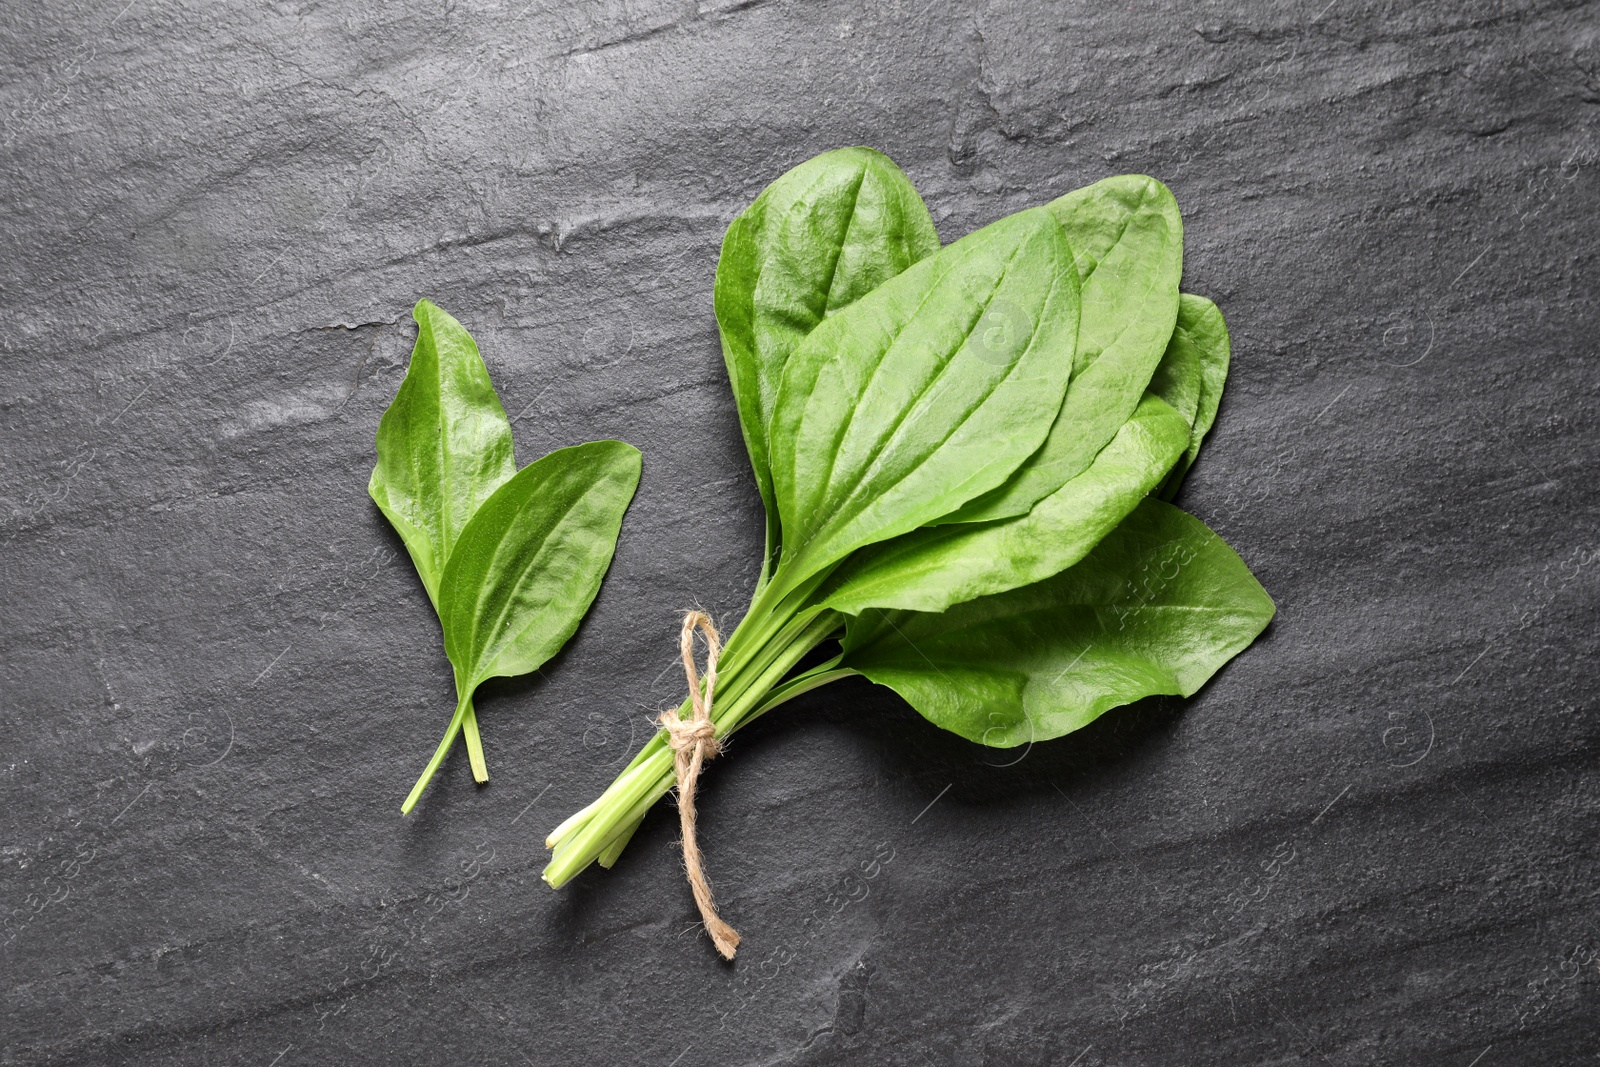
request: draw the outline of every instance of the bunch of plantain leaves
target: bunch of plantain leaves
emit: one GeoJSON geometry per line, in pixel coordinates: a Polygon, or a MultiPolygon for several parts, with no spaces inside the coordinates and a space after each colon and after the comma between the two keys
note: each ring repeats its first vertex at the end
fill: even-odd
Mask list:
{"type": "MultiPolygon", "coordinates": [[[[1169,503],[1217,414],[1230,353],[1223,317],[1208,299],[1180,292],[1183,223],[1171,192],[1149,176],[1115,176],[996,222],[942,248],[927,208],[906,176],[882,153],[852,147],[819,155],[774,181],[728,228],[717,269],[714,301],[727,368],[767,521],[765,555],[751,604],[721,653],[711,717],[719,739],[805,691],[854,674],[891,688],[932,723],[986,746],[1009,747],[1062,736],[1115,707],[1153,694],[1191,695],[1267,626],[1275,606],[1238,556],[1202,523],[1169,503]]],[[[544,880],[559,887],[593,862],[611,866],[648,810],[674,786],[674,761],[665,733],[656,733],[600,798],[555,829],[544,880]]]]}

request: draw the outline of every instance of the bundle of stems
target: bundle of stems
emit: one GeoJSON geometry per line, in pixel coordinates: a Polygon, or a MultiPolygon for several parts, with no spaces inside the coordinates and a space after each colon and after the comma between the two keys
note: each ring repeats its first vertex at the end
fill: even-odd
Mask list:
{"type": "MultiPolygon", "coordinates": [[[[764,603],[758,593],[750,611],[725,643],[717,668],[717,682],[711,714],[717,738],[722,739],[763,714],[812,689],[857,672],[839,665],[840,656],[786,678],[812,651],[837,636],[843,621],[838,612],[814,607],[802,610],[764,603]]],[[[546,846],[555,850],[542,878],[553,887],[561,887],[593,862],[610,867],[649,810],[675,786],[674,759],[663,731],[648,741],[607,790],[591,804],[568,818],[547,837],[546,846]]],[[[678,713],[687,718],[691,702],[686,698],[678,713]]]]}

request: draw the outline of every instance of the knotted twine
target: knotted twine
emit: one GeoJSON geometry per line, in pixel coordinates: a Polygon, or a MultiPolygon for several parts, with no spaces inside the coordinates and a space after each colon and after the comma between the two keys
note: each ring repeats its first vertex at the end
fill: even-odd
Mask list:
{"type": "Polygon", "coordinates": [[[710,716],[720,648],[720,638],[709,616],[696,609],[685,614],[680,635],[680,648],[690,695],[693,718],[684,720],[674,708],[663,712],[657,722],[668,734],[668,743],[674,753],[684,863],[692,892],[705,926],[718,952],[726,959],[733,959],[741,936],[717,914],[710,886],[703,871],[701,853],[697,843],[695,797],[698,778],[705,761],[715,757],[721,750],[710,716]],[[697,629],[703,634],[707,647],[706,668],[703,693],[694,655],[694,634],[697,629]]]}

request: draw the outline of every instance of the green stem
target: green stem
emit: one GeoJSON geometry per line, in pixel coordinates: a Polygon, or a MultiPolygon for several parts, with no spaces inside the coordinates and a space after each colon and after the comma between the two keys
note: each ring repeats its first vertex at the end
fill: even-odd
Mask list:
{"type": "Polygon", "coordinates": [[[631,820],[625,827],[600,854],[595,861],[603,868],[610,869],[615,863],[637,830],[643,819],[643,812],[639,817],[631,820]]]}
{"type": "MultiPolygon", "coordinates": [[[[773,576],[771,583],[758,590],[747,613],[726,643],[721,663],[730,671],[740,668],[748,647],[758,652],[771,643],[777,634],[808,609],[807,600],[826,580],[833,568],[829,568],[807,579],[793,592],[780,595],[775,590],[781,574],[773,576]]],[[[812,613],[820,609],[810,607],[812,613]]]]}
{"type": "MultiPolygon", "coordinates": [[[[731,732],[792,699],[834,681],[856,675],[856,671],[849,668],[836,668],[843,655],[787,681],[771,691],[767,699],[738,723],[729,726],[726,732],[731,732]]],[[[649,794],[628,813],[621,829],[597,856],[597,862],[604,868],[611,868],[638,828],[648,810],[660,797],[655,794],[649,794]]],[[[592,807],[573,817],[574,821],[588,814],[592,807]]],[[[553,837],[559,837],[563,832],[558,828],[553,837]]]]}
{"type": "MultiPolygon", "coordinates": [[[[614,862],[624,842],[645,812],[672,788],[675,778],[672,754],[665,744],[664,733],[658,733],[596,803],[566,822],[548,840],[556,849],[542,877],[553,887],[560,887],[599,858],[614,862]]],[[[757,651],[729,683],[727,697],[713,701],[712,715],[718,738],[724,737],[767,706],[777,684],[801,659],[836,630],[841,618],[832,611],[818,611],[813,618],[798,620],[779,631],[787,640],[757,651]]]]}
{"type": "Polygon", "coordinates": [[[465,699],[466,711],[463,721],[463,735],[475,781],[480,784],[487,783],[489,778],[475,711],[470,694],[465,699]]]}
{"type": "Polygon", "coordinates": [[[402,806],[402,814],[409,814],[442,763],[471,710],[470,696],[461,699],[442,739],[436,751],[402,806]]]}
{"type": "Polygon", "coordinates": [[[790,700],[835,681],[856,675],[856,670],[849,668],[838,668],[841,655],[774,688],[763,702],[740,721],[729,726],[730,732],[741,727],[790,700]]]}
{"type": "Polygon", "coordinates": [[[823,609],[801,626],[797,620],[797,628],[775,655],[761,657],[762,666],[752,682],[742,686],[732,702],[712,708],[719,738],[731,733],[741,722],[748,710],[771,694],[783,678],[809,653],[833,634],[839,627],[842,618],[835,612],[823,609]]]}
{"type": "Polygon", "coordinates": [[[765,538],[761,569],[752,599],[758,596],[768,583],[777,554],[775,550],[779,542],[780,532],[777,521],[775,511],[763,494],[763,502],[766,506],[765,538]]]}
{"type": "MultiPolygon", "coordinates": [[[[793,626],[796,622],[794,611],[781,615],[777,613],[783,605],[771,605],[772,611],[763,611],[764,602],[759,589],[750,609],[724,645],[724,651],[719,663],[719,682],[714,701],[737,696],[748,673],[745,648],[756,648],[755,656],[768,651],[768,659],[782,651],[785,643],[774,639],[783,637],[781,631],[785,625],[793,626]]],[[[664,734],[657,733],[620,772],[619,778],[638,766],[664,743],[664,734]]],[[[686,715],[691,705],[687,697],[679,707],[680,716],[686,715]]],[[[815,578],[806,588],[807,593],[825,579],[824,575],[815,578]]],[[[816,616],[814,610],[807,620],[816,616]]]]}
{"type": "Polygon", "coordinates": [[[542,876],[551,886],[559,888],[595,860],[625,821],[627,814],[649,794],[658,798],[670,787],[672,763],[671,752],[661,748],[629,775],[615,783],[582,826],[557,845],[554,853],[542,876]]]}

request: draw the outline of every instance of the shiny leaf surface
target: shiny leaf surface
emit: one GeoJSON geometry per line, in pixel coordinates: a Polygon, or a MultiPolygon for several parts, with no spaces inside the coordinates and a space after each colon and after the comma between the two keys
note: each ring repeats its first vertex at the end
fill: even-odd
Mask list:
{"type": "Polygon", "coordinates": [[[1177,314],[1182,263],[1182,224],[1175,199],[1163,183],[1141,175],[1120,175],[1059,197],[1046,207],[1060,221],[1075,254],[1082,290],[1082,313],[1071,384],[1046,442],[1004,485],[949,516],[945,521],[982,521],[1026,513],[1039,501],[1085,470],[1136,408],[1167,346],[1177,314]]]}
{"type": "Polygon", "coordinates": [[[1047,210],[1035,209],[1002,220],[925,259],[829,318],[808,335],[788,361],[771,428],[774,492],[783,538],[782,572],[791,586],[836,562],[858,547],[915,529],[1003,482],[1042,442],[1060,408],[1078,324],[1078,276],[1062,229],[1047,210]]]}
{"type": "Polygon", "coordinates": [[[1184,477],[1196,458],[1218,412],[1226,380],[1230,357],[1230,341],[1223,315],[1210,300],[1190,294],[1183,294],[1178,319],[1169,353],[1176,347],[1183,350],[1187,361],[1195,363],[1195,388],[1197,395],[1189,444],[1157,493],[1162,499],[1171,500],[1181,486],[1184,477]]]}
{"type": "Polygon", "coordinates": [[[1152,695],[1192,695],[1226,662],[1250,644],[1269,623],[1275,606],[1240,558],[1200,521],[1156,499],[1147,499],[1081,562],[1051,579],[1004,594],[960,604],[943,613],[869,611],[848,624],[842,665],[895,690],[926,718],[973,741],[993,747],[1008,747],[1056,737],[1083,727],[1109,709],[1152,695]]]}
{"type": "Polygon", "coordinates": [[[756,480],[769,515],[774,514],[766,432],[785,365],[791,353],[822,320],[939,249],[939,240],[926,207],[905,175],[885,155],[867,148],[847,148],[823,153],[779,177],[728,227],[715,282],[715,306],[724,354],[756,480]]]}
{"type": "Polygon", "coordinates": [[[556,451],[525,467],[490,497],[469,523],[447,565],[442,582],[441,612],[447,651],[464,696],[487,677],[524,675],[545,663],[572,636],[592,602],[612,558],[623,516],[638,484],[642,458],[635,448],[618,441],[598,441],[556,451]]]}
{"type": "Polygon", "coordinates": [[[1078,562],[1157,486],[1188,443],[1191,424],[1155,395],[1148,395],[1087,470],[1044,499],[1026,515],[985,523],[963,523],[926,527],[856,554],[831,578],[825,604],[848,615],[873,607],[937,612],[959,603],[1043,580],[1078,562]]]}
{"type": "Polygon", "coordinates": [[[381,420],[376,440],[378,460],[369,482],[369,494],[401,536],[433,605],[438,609],[440,582],[453,547],[479,506],[515,472],[511,428],[474,341],[457,320],[424,299],[412,311],[419,328],[407,375],[381,420]]]}

